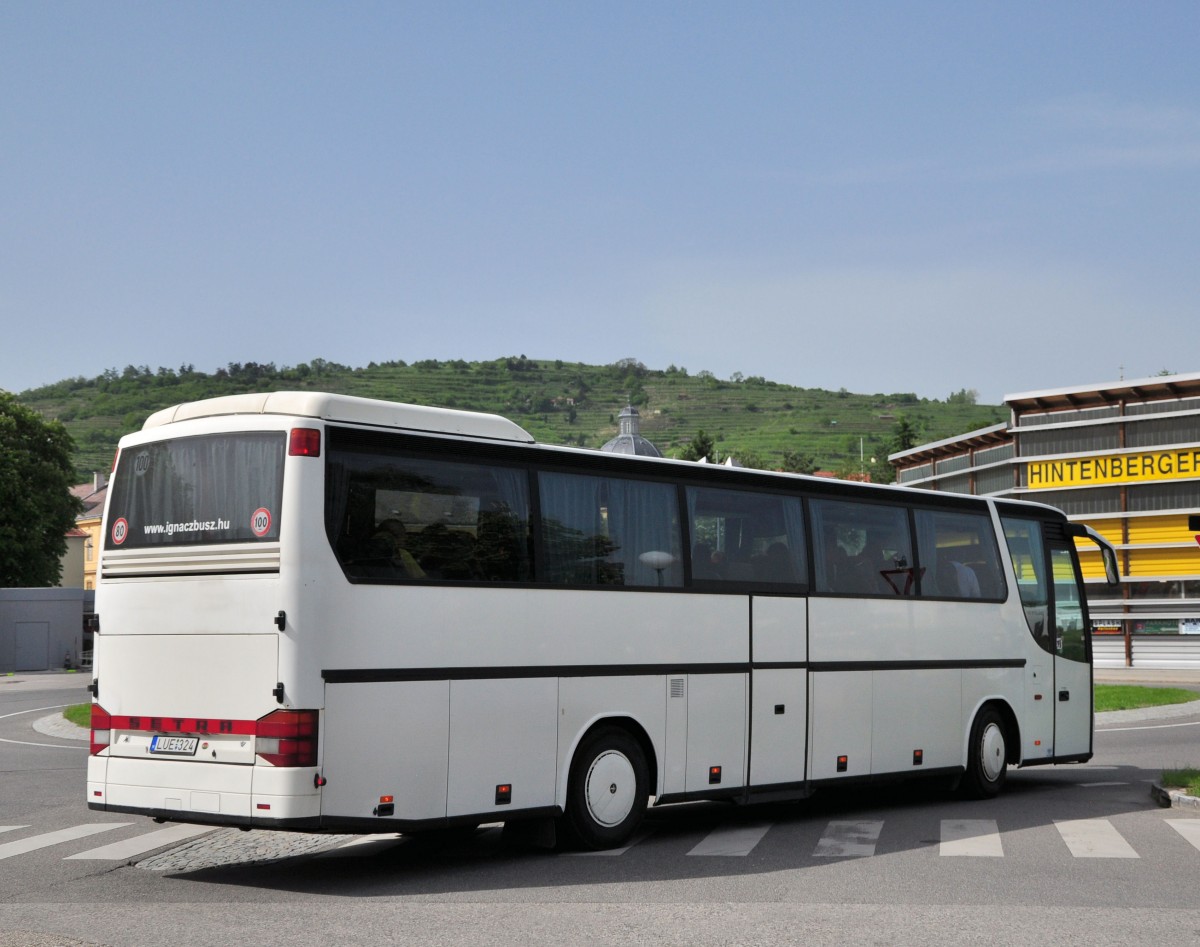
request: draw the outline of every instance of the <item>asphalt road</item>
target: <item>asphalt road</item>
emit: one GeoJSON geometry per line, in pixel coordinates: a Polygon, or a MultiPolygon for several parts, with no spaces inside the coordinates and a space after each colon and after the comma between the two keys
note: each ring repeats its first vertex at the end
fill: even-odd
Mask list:
{"type": "Polygon", "coordinates": [[[1010,771],[1007,789],[997,800],[968,802],[930,785],[821,794],[802,804],[751,807],[689,806],[653,811],[638,842],[618,854],[582,855],[547,853],[490,828],[440,846],[414,839],[317,840],[326,850],[280,858],[267,841],[223,829],[156,850],[143,848],[160,828],[147,820],[89,812],[83,802],[84,744],[39,733],[29,725],[58,706],[81,701],[86,678],[46,675],[0,684],[0,945],[80,945],[467,944],[1043,944],[1077,940],[1090,945],[1192,943],[1200,939],[1200,810],[1159,809],[1148,791],[1163,765],[1200,760],[1200,707],[1184,716],[1104,717],[1097,728],[1095,760],[1086,765],[1010,771]],[[209,855],[209,866],[183,870],[159,867],[190,848],[209,855]],[[53,833],[72,837],[28,849],[53,833]],[[102,857],[123,846],[137,855],[102,857]]]}

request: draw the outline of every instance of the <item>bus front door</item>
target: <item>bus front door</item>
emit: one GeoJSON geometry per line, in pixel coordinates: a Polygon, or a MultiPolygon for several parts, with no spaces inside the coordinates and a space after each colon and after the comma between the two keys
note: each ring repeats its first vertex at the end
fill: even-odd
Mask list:
{"type": "Polygon", "coordinates": [[[1075,570],[1075,560],[1068,548],[1052,546],[1050,551],[1054,584],[1054,699],[1055,717],[1054,756],[1059,759],[1089,757],[1092,751],[1093,698],[1090,641],[1087,633],[1085,609],[1079,593],[1081,582],[1075,570]]]}

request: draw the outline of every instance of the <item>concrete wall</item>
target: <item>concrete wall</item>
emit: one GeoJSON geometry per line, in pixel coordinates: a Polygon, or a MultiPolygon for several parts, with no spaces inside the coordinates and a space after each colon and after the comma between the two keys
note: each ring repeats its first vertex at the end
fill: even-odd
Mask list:
{"type": "Polygon", "coordinates": [[[58,586],[66,588],[84,588],[85,558],[85,546],[87,536],[66,536],[67,548],[61,560],[61,572],[58,586]]]}
{"type": "Polygon", "coordinates": [[[42,670],[64,667],[68,657],[73,667],[79,667],[83,646],[83,614],[94,609],[94,593],[80,588],[41,588],[35,589],[0,589],[0,673],[42,670]]]}

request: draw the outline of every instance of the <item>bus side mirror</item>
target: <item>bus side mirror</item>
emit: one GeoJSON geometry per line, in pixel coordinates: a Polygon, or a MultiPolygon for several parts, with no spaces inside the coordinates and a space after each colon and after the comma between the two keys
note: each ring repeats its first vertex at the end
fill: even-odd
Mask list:
{"type": "Polygon", "coordinates": [[[1087,537],[1099,547],[1104,567],[1107,585],[1114,588],[1120,586],[1120,572],[1116,549],[1099,534],[1089,527],[1085,527],[1087,537]]]}
{"type": "Polygon", "coordinates": [[[1116,551],[1110,546],[1106,545],[1100,547],[1106,575],[1107,584],[1111,587],[1116,587],[1120,585],[1120,579],[1119,568],[1116,555],[1116,551]]]}
{"type": "Polygon", "coordinates": [[[1092,542],[1099,548],[1104,566],[1107,584],[1111,587],[1116,587],[1120,585],[1120,571],[1115,548],[1102,536],[1092,528],[1083,524],[1069,523],[1066,528],[1067,535],[1087,539],[1092,542]]]}

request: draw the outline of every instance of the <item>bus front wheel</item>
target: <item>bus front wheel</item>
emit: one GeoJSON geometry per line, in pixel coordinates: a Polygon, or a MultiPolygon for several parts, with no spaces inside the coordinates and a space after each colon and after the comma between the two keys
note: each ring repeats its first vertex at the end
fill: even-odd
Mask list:
{"type": "Polygon", "coordinates": [[[1007,762],[1007,736],[1002,715],[993,708],[985,708],[976,717],[971,730],[967,766],[964,783],[965,793],[972,798],[991,798],[998,794],[1005,781],[1007,762]]]}
{"type": "Polygon", "coordinates": [[[567,826],[574,840],[584,847],[595,850],[617,847],[629,839],[644,815],[648,797],[648,769],[644,753],[638,741],[625,730],[615,727],[604,727],[585,738],[574,756],[569,777],[566,816],[567,826]]]}

